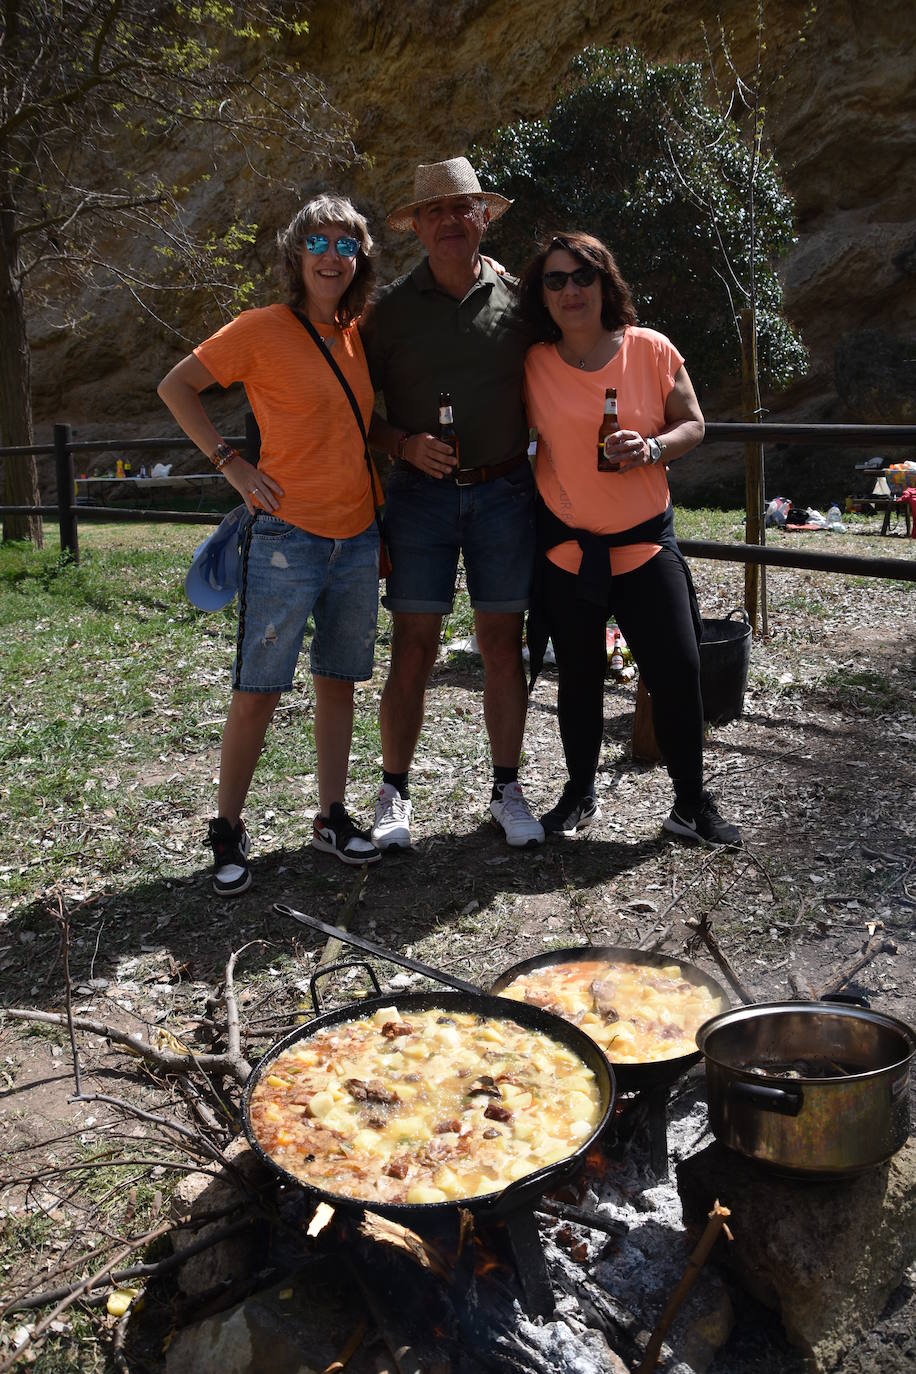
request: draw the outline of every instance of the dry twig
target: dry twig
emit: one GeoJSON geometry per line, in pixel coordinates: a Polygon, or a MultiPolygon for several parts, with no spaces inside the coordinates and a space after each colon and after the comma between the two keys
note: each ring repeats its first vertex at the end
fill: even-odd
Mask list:
{"type": "Polygon", "coordinates": [[[739,998],[746,1004],[752,1003],[754,999],[751,993],[744,987],[721,948],[710,924],[708,913],[704,912],[698,919],[687,920],[686,924],[696,932],[690,943],[701,940],[706,946],[716,963],[739,998]]]}

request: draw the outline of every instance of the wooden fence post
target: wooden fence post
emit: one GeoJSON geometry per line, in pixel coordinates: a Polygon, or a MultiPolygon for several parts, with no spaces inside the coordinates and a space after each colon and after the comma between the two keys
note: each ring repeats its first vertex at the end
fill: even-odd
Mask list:
{"type": "Polygon", "coordinates": [[[78,529],[75,500],[73,455],[70,446],[71,430],[68,424],[55,424],[53,428],[53,441],[55,454],[58,514],[61,550],[69,553],[74,562],[79,563],[78,529]]]}
{"type": "MultiPolygon", "coordinates": [[[[763,544],[761,461],[761,447],[759,442],[753,441],[745,444],[746,508],[746,543],[751,544],[763,544]]],[[[740,311],[740,324],[742,367],[742,399],[745,421],[758,421],[755,382],[757,368],[755,323],[752,309],[745,307],[740,311]]],[[[760,583],[760,569],[757,564],[747,563],[745,569],[745,607],[753,632],[756,636],[760,583]]]]}

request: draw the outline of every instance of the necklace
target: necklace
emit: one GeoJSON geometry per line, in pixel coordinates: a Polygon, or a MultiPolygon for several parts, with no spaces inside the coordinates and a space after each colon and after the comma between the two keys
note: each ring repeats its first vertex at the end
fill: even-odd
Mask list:
{"type": "Polygon", "coordinates": [[[566,359],[578,369],[583,371],[587,369],[588,361],[595,352],[610,339],[619,346],[622,339],[622,331],[616,330],[609,334],[605,333],[583,354],[574,359],[570,358],[566,359]]]}

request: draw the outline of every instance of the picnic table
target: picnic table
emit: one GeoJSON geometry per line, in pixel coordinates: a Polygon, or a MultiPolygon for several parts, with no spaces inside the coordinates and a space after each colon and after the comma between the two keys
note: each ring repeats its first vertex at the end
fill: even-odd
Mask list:
{"type": "Polygon", "coordinates": [[[75,495],[77,505],[113,505],[122,503],[156,505],[164,499],[177,497],[184,501],[197,499],[197,508],[201,509],[205,500],[222,493],[220,489],[225,487],[225,481],[218,472],[150,477],[84,477],[75,479],[75,495]]]}
{"type": "Polygon", "coordinates": [[[856,471],[864,472],[875,481],[875,487],[879,486],[878,479],[883,479],[884,491],[874,490],[869,495],[849,496],[846,500],[846,509],[851,512],[883,512],[883,518],[880,534],[885,536],[891,532],[891,517],[895,516],[895,529],[901,514],[903,515],[906,534],[909,538],[912,532],[913,509],[909,500],[887,488],[889,469],[870,467],[865,464],[856,464],[856,471]]]}

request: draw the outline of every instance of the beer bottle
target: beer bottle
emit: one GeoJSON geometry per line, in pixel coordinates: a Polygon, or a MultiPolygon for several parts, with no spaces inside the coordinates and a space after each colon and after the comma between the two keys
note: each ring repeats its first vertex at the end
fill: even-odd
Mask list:
{"type": "Polygon", "coordinates": [[[453,419],[453,412],[449,392],[441,392],[439,396],[438,415],[438,438],[450,447],[455,456],[460,469],[460,463],[459,442],[453,419]]]}
{"type": "Polygon", "coordinates": [[[615,388],[607,388],[605,392],[604,413],[598,433],[597,448],[597,470],[604,472],[613,472],[618,470],[618,464],[606,455],[604,444],[605,438],[615,432],[620,428],[617,417],[617,397],[615,388]]]}

